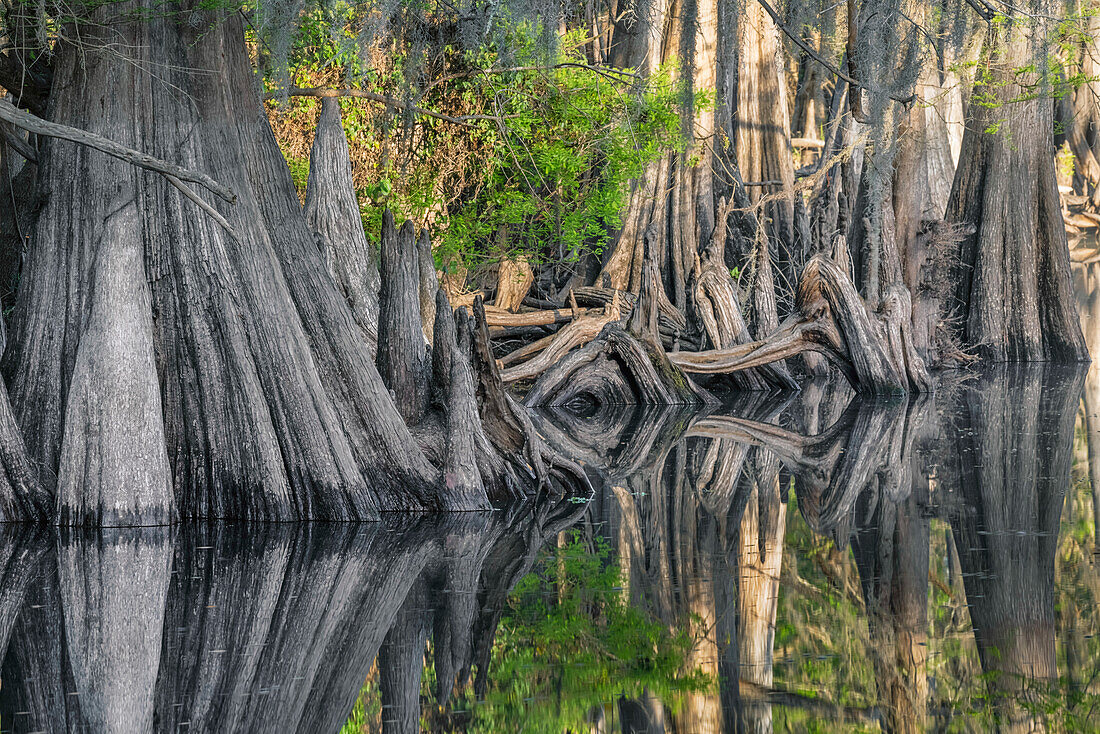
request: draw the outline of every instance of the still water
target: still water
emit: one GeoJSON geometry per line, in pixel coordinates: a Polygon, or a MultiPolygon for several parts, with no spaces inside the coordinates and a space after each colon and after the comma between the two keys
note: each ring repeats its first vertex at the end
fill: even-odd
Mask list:
{"type": "Polygon", "coordinates": [[[217,525],[86,532],[5,528],[0,541],[0,729],[17,732],[603,732],[1100,731],[1100,566],[1095,533],[1100,512],[1100,373],[1037,365],[943,378],[934,397],[914,402],[861,401],[842,386],[813,384],[788,401],[754,395],[710,413],[640,408],[541,412],[538,427],[550,441],[582,463],[596,488],[592,497],[548,498],[507,512],[365,525],[217,525]]]}

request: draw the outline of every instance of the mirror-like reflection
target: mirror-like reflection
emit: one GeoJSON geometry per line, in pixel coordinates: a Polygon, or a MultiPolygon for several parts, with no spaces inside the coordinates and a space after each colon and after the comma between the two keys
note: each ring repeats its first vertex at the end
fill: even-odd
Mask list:
{"type": "Polygon", "coordinates": [[[95,531],[5,528],[0,540],[0,642],[6,649],[0,678],[0,724],[4,731],[612,732],[933,731],[1091,731],[1100,728],[1100,567],[1095,553],[1100,471],[1100,379],[1095,372],[1032,364],[943,379],[934,396],[917,401],[862,401],[837,384],[812,384],[792,400],[752,394],[710,413],[646,407],[554,409],[535,416],[539,432],[583,466],[596,490],[592,497],[546,498],[511,512],[398,521],[377,525],[219,525],[95,531]]]}

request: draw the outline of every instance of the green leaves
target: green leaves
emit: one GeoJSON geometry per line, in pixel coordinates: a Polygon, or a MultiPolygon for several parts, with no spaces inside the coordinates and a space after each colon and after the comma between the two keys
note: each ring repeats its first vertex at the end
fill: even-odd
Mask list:
{"type": "Polygon", "coordinates": [[[672,705],[679,694],[712,688],[715,682],[699,672],[687,669],[687,656],[702,621],[691,617],[671,629],[628,602],[620,567],[611,561],[611,548],[601,536],[588,543],[579,532],[573,531],[565,545],[544,552],[535,571],[522,580],[509,597],[494,646],[486,699],[476,705],[467,700],[472,716],[469,732],[503,732],[514,731],[554,733],[587,730],[586,718],[593,706],[612,704],[619,696],[640,697],[644,688],[672,705]]]}

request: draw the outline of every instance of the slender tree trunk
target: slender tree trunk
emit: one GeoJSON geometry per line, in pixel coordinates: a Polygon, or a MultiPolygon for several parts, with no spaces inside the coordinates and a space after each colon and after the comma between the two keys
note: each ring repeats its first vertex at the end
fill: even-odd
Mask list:
{"type": "Polygon", "coordinates": [[[735,148],[740,175],[748,182],[770,182],[749,188],[750,201],[755,205],[767,198],[757,215],[768,222],[766,228],[774,260],[778,263],[779,292],[792,293],[804,256],[796,246],[795,196],[791,191],[794,185],[794,171],[790,145],[791,138],[785,77],[781,63],[779,31],[771,17],[758,2],[750,2],[740,20],[739,39],[735,148]]]}
{"type": "Polygon", "coordinates": [[[342,126],[339,101],[332,96],[321,99],[321,109],[310,154],[310,164],[304,209],[307,221],[317,236],[329,270],[352,311],[356,322],[373,350],[378,338],[378,306],[379,276],[373,252],[364,232],[353,180],[347,140],[342,126]]]}
{"type": "MultiPolygon", "coordinates": [[[[780,577],[786,525],[786,505],[780,495],[777,458],[766,449],[757,447],[755,461],[756,472],[749,501],[740,523],[738,551],[739,556],[738,633],[740,678],[764,688],[771,688],[773,681],[773,651],[780,577]]],[[[772,713],[770,703],[744,703],[740,715],[744,731],[763,734],[772,730],[772,713]]]]}

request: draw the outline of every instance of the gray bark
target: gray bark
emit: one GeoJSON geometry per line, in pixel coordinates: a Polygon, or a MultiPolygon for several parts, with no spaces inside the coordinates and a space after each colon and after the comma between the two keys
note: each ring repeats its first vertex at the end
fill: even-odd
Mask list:
{"type": "MultiPolygon", "coordinates": [[[[293,183],[257,98],[240,17],[183,5],[177,10],[196,22],[179,22],[180,14],[145,13],[140,1],[91,10],[95,36],[81,49],[64,43],[57,49],[49,116],[55,121],[99,133],[210,176],[238,193],[236,205],[208,199],[233,228],[224,228],[161,177],[64,140],[43,142],[38,187],[45,200],[33,232],[5,365],[14,412],[43,485],[70,508],[64,522],[169,522],[173,500],[180,517],[367,520],[381,511],[441,508],[439,473],[418,450],[378,372],[352,309],[337,288],[295,194],[293,183]],[[88,419],[97,418],[108,430],[93,434],[88,419]]],[[[423,346],[415,276],[412,281],[418,338],[423,346]]]]}
{"type": "Polygon", "coordinates": [[[971,104],[955,179],[947,209],[947,220],[973,228],[973,234],[962,238],[954,254],[953,297],[948,306],[949,320],[960,342],[992,361],[1087,361],[1088,355],[1074,308],[1065,230],[1056,183],[1051,100],[1043,95],[1015,101],[1026,90],[1011,74],[1037,57],[1043,40],[1027,37],[1042,30],[1026,28],[1026,23],[1017,19],[990,30],[978,74],[989,72],[994,86],[976,85],[974,94],[984,93],[1007,105],[1007,118],[1002,126],[996,122],[1006,111],[986,104],[971,104]]]}
{"type": "Polygon", "coordinates": [[[352,311],[356,321],[373,351],[378,337],[378,305],[379,277],[373,250],[364,233],[353,180],[347,140],[342,126],[339,101],[331,97],[321,99],[321,109],[310,155],[310,164],[304,209],[307,221],[317,235],[329,270],[352,311]]]}
{"type": "Polygon", "coordinates": [[[417,424],[427,411],[430,393],[431,357],[427,346],[421,313],[419,257],[412,222],[407,220],[398,231],[395,227],[392,212],[387,209],[383,221],[381,255],[382,285],[379,297],[381,311],[379,329],[377,363],[384,382],[393,394],[402,416],[409,425],[417,424]]]}

